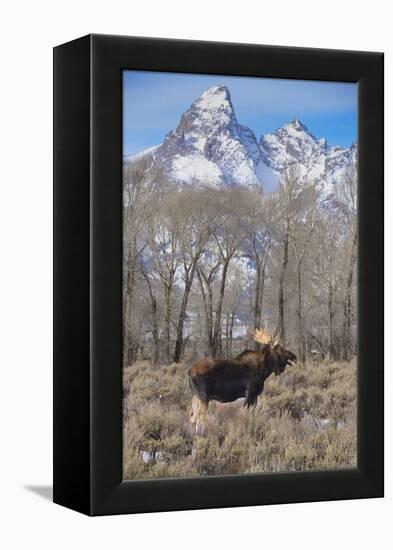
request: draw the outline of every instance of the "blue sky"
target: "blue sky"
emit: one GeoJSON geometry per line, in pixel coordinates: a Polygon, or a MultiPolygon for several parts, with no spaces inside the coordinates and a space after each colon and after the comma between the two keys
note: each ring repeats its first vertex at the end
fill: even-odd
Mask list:
{"type": "Polygon", "coordinates": [[[352,83],[344,83],[224,76],[138,71],[123,71],[123,154],[132,154],[162,142],[168,132],[176,127],[182,114],[203,91],[212,86],[225,85],[229,88],[232,101],[238,121],[252,129],[259,140],[261,134],[274,131],[297,116],[317,138],[325,137],[330,145],[348,146],[357,139],[357,85],[352,83]]]}

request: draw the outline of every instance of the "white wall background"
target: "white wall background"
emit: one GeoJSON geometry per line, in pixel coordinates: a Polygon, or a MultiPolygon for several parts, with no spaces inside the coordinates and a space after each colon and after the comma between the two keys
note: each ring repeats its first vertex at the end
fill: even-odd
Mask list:
{"type": "MultiPolygon", "coordinates": [[[[301,0],[262,1],[196,0],[129,1],[72,0],[62,1],[27,0],[3,3],[0,20],[0,95],[0,193],[0,333],[1,337],[0,420],[0,545],[4,548],[81,548],[88,545],[95,549],[128,547],[184,549],[203,548],[300,548],[304,549],[387,548],[392,538],[392,447],[391,424],[392,379],[388,353],[386,366],[387,438],[386,499],[373,500],[129,516],[90,519],[55,505],[27,487],[45,487],[40,491],[47,494],[51,479],[52,297],[52,47],[89,32],[284,45],[384,51],[387,76],[386,99],[392,94],[392,65],[393,43],[388,1],[359,2],[354,0],[322,2],[301,0]]],[[[387,247],[387,281],[392,279],[392,255],[389,251],[393,228],[392,191],[392,164],[387,157],[386,169],[387,247]]],[[[392,108],[387,104],[387,153],[392,149],[392,108]]],[[[386,286],[386,312],[392,309],[392,291],[386,286]]],[[[388,345],[392,326],[391,316],[387,315],[387,337],[388,345]]]]}

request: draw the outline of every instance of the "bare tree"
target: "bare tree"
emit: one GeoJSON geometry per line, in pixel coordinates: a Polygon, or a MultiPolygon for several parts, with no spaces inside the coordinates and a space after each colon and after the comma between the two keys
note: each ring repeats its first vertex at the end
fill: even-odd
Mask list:
{"type": "Polygon", "coordinates": [[[278,195],[279,205],[279,221],[278,225],[279,235],[279,242],[282,248],[282,257],[281,268],[279,277],[278,298],[278,326],[282,341],[285,343],[286,333],[285,328],[285,281],[287,272],[289,256],[289,245],[292,238],[294,220],[296,213],[296,199],[300,191],[301,179],[298,167],[294,165],[290,165],[288,169],[284,172],[278,195]]]}
{"type": "Polygon", "coordinates": [[[123,258],[124,298],[123,319],[124,341],[123,357],[126,364],[133,362],[136,349],[132,341],[132,333],[130,324],[134,287],[138,261],[146,246],[146,242],[143,236],[144,216],[153,192],[155,183],[154,173],[149,171],[149,164],[142,160],[140,162],[132,164],[127,163],[124,167],[123,174],[123,258]]]}
{"type": "Polygon", "coordinates": [[[173,215],[174,197],[161,197],[159,201],[152,203],[150,210],[145,219],[146,227],[146,237],[154,271],[160,280],[164,291],[164,356],[169,363],[171,352],[170,346],[171,334],[172,308],[172,294],[175,280],[175,276],[181,264],[180,235],[181,227],[178,219],[173,215]]]}
{"type": "Polygon", "coordinates": [[[180,244],[183,263],[184,290],[181,302],[179,315],[177,323],[175,347],[173,361],[179,363],[183,350],[183,342],[184,324],[189,296],[198,262],[216,226],[216,220],[214,214],[214,204],[211,199],[212,199],[211,193],[207,192],[202,195],[191,188],[187,188],[178,193],[175,213],[181,221],[181,235],[180,244]]]}
{"type": "Polygon", "coordinates": [[[357,256],[357,240],[358,236],[356,212],[357,212],[357,168],[355,164],[347,170],[344,177],[337,186],[337,195],[343,204],[347,222],[346,226],[348,237],[348,241],[349,255],[344,299],[343,336],[343,359],[348,360],[352,353],[352,341],[351,328],[353,319],[353,303],[352,299],[354,275],[357,256]]]}
{"type": "MultiPolygon", "coordinates": [[[[228,271],[225,296],[223,306],[223,315],[225,319],[225,354],[228,358],[232,356],[233,335],[236,319],[241,319],[243,309],[241,305],[246,303],[244,299],[244,292],[246,284],[246,279],[243,261],[242,258],[236,258],[230,265],[228,271]]],[[[222,353],[223,349],[220,349],[220,353],[222,353]]]]}
{"type": "Polygon", "coordinates": [[[215,248],[208,246],[197,267],[197,274],[204,306],[205,320],[205,355],[212,355],[213,351],[213,289],[216,278],[222,264],[222,256],[215,254],[215,248]]]}
{"type": "MultiPolygon", "coordinates": [[[[250,193],[249,202],[249,212],[245,222],[245,237],[242,243],[242,249],[245,256],[250,262],[255,271],[254,292],[253,300],[251,301],[254,315],[254,329],[260,328],[262,323],[262,316],[264,289],[265,283],[267,264],[270,252],[272,239],[272,231],[275,220],[277,202],[274,197],[267,195],[262,195],[259,189],[254,188],[250,193]]],[[[255,348],[260,349],[260,344],[255,341],[255,348]]]]}
{"type": "Polygon", "coordinates": [[[158,309],[158,302],[153,286],[151,278],[148,275],[142,265],[140,265],[140,271],[146,283],[148,289],[150,305],[151,309],[152,327],[153,351],[153,357],[152,359],[153,365],[157,365],[159,358],[159,332],[158,309]]]}
{"type": "Polygon", "coordinates": [[[222,353],[232,356],[235,339],[243,338],[242,346],[248,345],[248,334],[268,320],[272,327],[277,325],[288,346],[297,340],[299,359],[304,360],[308,352],[334,359],[340,356],[348,361],[356,350],[354,343],[356,263],[357,258],[356,197],[356,171],[348,171],[342,181],[337,182],[335,196],[322,199],[318,195],[317,188],[327,189],[323,184],[311,185],[301,176],[298,168],[293,165],[283,174],[281,185],[277,192],[265,196],[259,187],[225,187],[217,188],[183,185],[177,186],[161,177],[155,177],[149,164],[143,162],[125,167],[123,208],[124,246],[123,294],[124,298],[124,361],[129,365],[140,356],[149,356],[156,365],[161,360],[178,362],[187,354],[216,356],[222,353]]]}
{"type": "Polygon", "coordinates": [[[339,354],[339,342],[336,323],[338,319],[337,310],[340,299],[339,292],[343,282],[342,271],[342,258],[340,252],[343,247],[343,234],[346,230],[343,226],[343,218],[339,209],[335,208],[333,216],[330,208],[321,209],[316,232],[312,263],[309,274],[312,284],[311,297],[316,313],[313,325],[314,329],[312,336],[318,347],[324,355],[328,355],[331,361],[337,359],[339,354]],[[319,324],[319,338],[314,333],[319,324]],[[326,331],[323,324],[327,325],[327,338],[325,337],[326,331]]]}
{"type": "Polygon", "coordinates": [[[306,359],[306,349],[304,319],[303,304],[304,299],[303,294],[303,270],[305,261],[310,250],[311,240],[315,231],[317,223],[317,216],[318,196],[314,184],[303,188],[296,198],[294,205],[296,206],[296,217],[293,225],[292,240],[296,261],[297,297],[297,318],[299,357],[303,363],[306,359]]]}
{"type": "Polygon", "coordinates": [[[220,194],[219,213],[219,217],[220,221],[214,234],[214,239],[222,260],[221,273],[214,326],[213,330],[212,355],[215,358],[220,347],[221,335],[221,319],[227,274],[229,265],[244,237],[244,218],[247,213],[247,195],[243,190],[234,188],[229,188],[220,194]]]}

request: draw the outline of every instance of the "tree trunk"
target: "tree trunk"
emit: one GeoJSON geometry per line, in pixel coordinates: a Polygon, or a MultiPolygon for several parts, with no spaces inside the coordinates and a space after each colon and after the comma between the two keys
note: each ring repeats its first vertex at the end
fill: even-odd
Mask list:
{"type": "Polygon", "coordinates": [[[157,302],[155,298],[156,297],[152,297],[152,332],[154,348],[153,355],[153,364],[154,366],[158,364],[159,356],[159,342],[158,329],[157,306],[157,302]]]}
{"type": "Polygon", "coordinates": [[[166,362],[169,363],[170,361],[170,333],[171,311],[171,286],[167,285],[165,287],[165,309],[164,332],[164,351],[166,362]]]}
{"type": "Polygon", "coordinates": [[[233,356],[232,355],[232,351],[233,333],[233,329],[235,316],[235,312],[232,312],[230,320],[229,337],[229,357],[233,356]]]}
{"type": "Polygon", "coordinates": [[[218,356],[221,357],[223,356],[222,337],[222,330],[220,329],[218,336],[218,356]]]}
{"type": "MultiPolygon", "coordinates": [[[[259,289],[255,291],[255,300],[259,299],[258,300],[258,307],[254,311],[254,330],[261,328],[262,322],[263,299],[264,291],[265,280],[266,270],[266,261],[264,261],[262,268],[257,269],[257,275],[258,279],[256,285],[259,289]]],[[[255,349],[260,350],[262,345],[255,341],[254,340],[255,349]]]]}
{"type": "Polygon", "coordinates": [[[208,345],[208,355],[211,356],[213,352],[213,289],[211,283],[209,283],[207,295],[207,323],[208,345]]]}
{"type": "Polygon", "coordinates": [[[259,312],[260,312],[259,322],[259,326],[261,326],[262,320],[263,303],[264,293],[265,280],[266,272],[266,263],[264,263],[261,274],[260,296],[259,312]]]}
{"type": "Polygon", "coordinates": [[[343,358],[345,361],[349,361],[352,351],[351,334],[352,306],[352,287],[354,268],[356,259],[357,243],[357,232],[355,232],[352,244],[346,288],[344,303],[343,339],[343,358]]]}
{"type": "Polygon", "coordinates": [[[284,246],[284,250],[283,261],[279,281],[279,296],[278,300],[279,312],[279,333],[284,346],[285,344],[285,333],[284,310],[285,299],[284,294],[284,285],[288,262],[288,247],[289,241],[288,230],[285,237],[284,246]]]}
{"type": "Polygon", "coordinates": [[[133,362],[132,351],[132,338],[131,327],[130,323],[131,315],[132,298],[135,276],[135,262],[129,259],[127,267],[127,274],[125,288],[125,302],[123,327],[124,333],[124,342],[123,359],[125,366],[129,366],[133,362]]]}
{"type": "MultiPolygon", "coordinates": [[[[261,308],[260,310],[261,303],[260,299],[261,285],[261,266],[259,260],[256,263],[256,277],[255,292],[254,299],[255,303],[254,304],[254,331],[260,329],[261,313],[261,308]]],[[[260,349],[260,344],[255,341],[254,344],[256,350],[260,349]]]]}
{"type": "Polygon", "coordinates": [[[142,324],[140,320],[139,321],[138,325],[134,339],[131,343],[129,350],[128,357],[129,355],[129,364],[132,364],[137,360],[138,356],[138,352],[141,351],[141,355],[143,356],[143,347],[140,342],[141,338],[142,324]]]}
{"type": "Polygon", "coordinates": [[[334,312],[333,308],[334,294],[333,284],[330,279],[328,290],[328,311],[329,345],[329,358],[332,362],[335,358],[334,345],[334,333],[333,328],[334,312]]]}
{"type": "Polygon", "coordinates": [[[229,264],[229,259],[226,259],[223,265],[223,269],[222,274],[220,288],[215,321],[214,327],[212,347],[212,355],[214,359],[216,357],[219,345],[219,339],[221,327],[221,315],[225,289],[227,272],[229,264]]]}
{"type": "Polygon", "coordinates": [[[230,315],[231,314],[227,313],[225,323],[225,352],[226,358],[230,358],[229,340],[230,320],[230,315]]]}
{"type": "Polygon", "coordinates": [[[304,337],[303,322],[302,299],[302,264],[298,263],[297,273],[298,285],[298,307],[297,311],[298,323],[298,336],[299,354],[299,358],[302,363],[304,363],[306,359],[305,341],[304,337]]]}
{"type": "Polygon", "coordinates": [[[176,340],[174,355],[173,360],[176,364],[180,361],[183,349],[183,338],[184,324],[189,295],[192,286],[197,260],[194,260],[190,268],[189,274],[188,274],[183,295],[177,327],[176,340]]]}
{"type": "Polygon", "coordinates": [[[153,351],[153,365],[157,365],[159,358],[159,339],[158,324],[157,305],[157,301],[155,296],[148,276],[141,267],[142,274],[146,281],[148,287],[151,305],[152,319],[152,328],[153,346],[154,344],[153,351]]]}
{"type": "Polygon", "coordinates": [[[207,356],[211,355],[212,351],[212,328],[213,324],[212,319],[213,313],[212,309],[213,299],[213,293],[211,283],[208,278],[204,277],[197,268],[198,281],[199,280],[204,307],[205,319],[205,355],[207,356]],[[207,291],[205,291],[204,280],[207,287],[207,291]]]}

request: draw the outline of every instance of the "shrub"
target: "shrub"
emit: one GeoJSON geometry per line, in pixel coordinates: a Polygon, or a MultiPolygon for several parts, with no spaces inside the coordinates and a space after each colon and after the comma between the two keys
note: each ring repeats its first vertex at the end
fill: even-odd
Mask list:
{"type": "Polygon", "coordinates": [[[264,391],[255,408],[243,409],[243,400],[226,404],[211,402],[207,416],[207,431],[203,436],[196,434],[189,422],[191,395],[187,379],[187,365],[179,364],[158,367],[142,361],[125,369],[123,375],[123,432],[124,436],[123,473],[125,479],[139,479],[230,474],[352,467],[356,465],[356,363],[312,363],[289,368],[282,376],[268,378],[264,391]]]}

